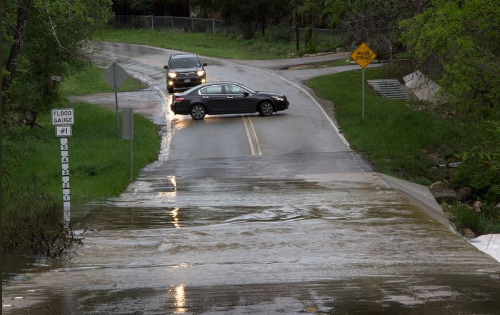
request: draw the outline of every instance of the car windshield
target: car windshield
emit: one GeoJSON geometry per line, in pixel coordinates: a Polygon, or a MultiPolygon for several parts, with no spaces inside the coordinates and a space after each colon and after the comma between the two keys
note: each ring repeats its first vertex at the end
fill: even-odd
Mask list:
{"type": "Polygon", "coordinates": [[[170,68],[174,69],[185,68],[195,68],[193,67],[199,68],[200,64],[198,58],[192,57],[189,57],[185,58],[176,58],[171,60],[170,68]]]}

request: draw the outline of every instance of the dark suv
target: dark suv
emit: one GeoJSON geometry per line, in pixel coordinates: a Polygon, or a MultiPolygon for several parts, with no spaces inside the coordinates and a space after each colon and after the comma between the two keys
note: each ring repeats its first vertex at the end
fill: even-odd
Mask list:
{"type": "Polygon", "coordinates": [[[167,70],[167,77],[166,79],[167,89],[169,93],[173,93],[175,89],[188,89],[190,88],[206,82],[206,73],[204,67],[208,65],[204,62],[202,65],[197,55],[193,53],[194,54],[183,54],[171,55],[168,62],[168,65],[163,67],[167,70]]]}

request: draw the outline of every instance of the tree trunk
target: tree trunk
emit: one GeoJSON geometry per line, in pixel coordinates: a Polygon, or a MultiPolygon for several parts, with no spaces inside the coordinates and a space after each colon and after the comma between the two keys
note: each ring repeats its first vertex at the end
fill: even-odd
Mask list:
{"type": "Polygon", "coordinates": [[[7,61],[5,69],[9,72],[9,75],[3,78],[2,83],[2,110],[4,110],[9,97],[9,89],[13,79],[15,78],[17,70],[16,63],[21,51],[21,49],[24,43],[26,32],[26,26],[28,18],[28,13],[31,6],[32,0],[17,0],[18,8],[18,14],[15,34],[14,37],[14,43],[12,44],[8,60],[7,61]]]}
{"type": "Polygon", "coordinates": [[[294,4],[295,18],[295,23],[296,41],[296,50],[299,51],[299,36],[298,17],[297,2],[298,1],[294,0],[294,4]]]}

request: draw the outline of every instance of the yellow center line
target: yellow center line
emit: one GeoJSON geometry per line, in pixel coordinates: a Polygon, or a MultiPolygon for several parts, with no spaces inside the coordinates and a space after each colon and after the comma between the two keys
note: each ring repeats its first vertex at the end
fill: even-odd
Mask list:
{"type": "Polygon", "coordinates": [[[252,140],[251,139],[250,133],[247,122],[244,116],[242,116],[242,119],[244,124],[247,137],[250,147],[252,156],[255,155],[255,152],[252,140]]]}
{"type": "Polygon", "coordinates": [[[262,153],[258,138],[255,130],[254,125],[250,117],[248,115],[247,118],[250,124],[250,126],[252,130],[256,144],[257,150],[259,155],[262,155],[262,153]]]}

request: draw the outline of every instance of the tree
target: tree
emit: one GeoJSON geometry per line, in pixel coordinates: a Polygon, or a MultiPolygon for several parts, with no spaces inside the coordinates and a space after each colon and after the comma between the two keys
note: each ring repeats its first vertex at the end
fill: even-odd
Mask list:
{"type": "MultiPolygon", "coordinates": [[[[2,79],[2,110],[4,110],[9,97],[9,89],[13,80],[17,73],[16,63],[21,51],[22,46],[23,46],[26,34],[26,25],[28,17],[28,12],[31,6],[31,0],[19,0],[16,2],[17,12],[17,19],[12,40],[9,56],[6,62],[5,68],[5,72],[2,79]]],[[[3,34],[4,40],[8,40],[5,22],[3,23],[3,34]]],[[[4,19],[7,23],[7,18],[4,19]]]]}
{"type": "Polygon", "coordinates": [[[435,56],[443,67],[443,75],[439,82],[448,96],[448,101],[454,101],[456,108],[467,114],[478,114],[483,117],[499,117],[500,109],[500,6],[495,1],[487,0],[470,0],[466,1],[458,0],[434,0],[428,9],[410,19],[404,21],[400,24],[404,32],[401,40],[407,43],[411,55],[421,66],[430,56],[435,56]]]}
{"type": "Polygon", "coordinates": [[[2,50],[4,54],[9,50],[9,58],[2,60],[3,72],[6,79],[2,83],[2,107],[11,114],[24,114],[28,109],[35,113],[49,105],[52,100],[57,97],[57,90],[58,78],[64,77],[89,62],[88,41],[92,33],[105,25],[111,16],[111,0],[8,0],[4,2],[6,7],[2,15],[2,50]]]}

